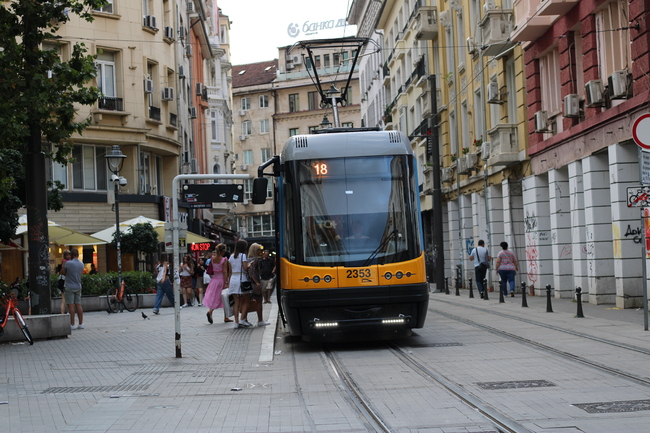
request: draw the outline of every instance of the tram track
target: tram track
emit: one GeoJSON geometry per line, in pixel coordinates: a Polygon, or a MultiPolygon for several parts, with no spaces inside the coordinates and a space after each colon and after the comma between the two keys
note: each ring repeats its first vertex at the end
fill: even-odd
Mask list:
{"type": "MultiPolygon", "coordinates": [[[[531,433],[531,431],[512,418],[504,414],[492,406],[441,375],[435,372],[412,356],[405,352],[400,346],[393,342],[384,342],[385,346],[391,354],[397,358],[406,366],[430,383],[440,387],[472,410],[477,412],[486,420],[500,433],[531,433]]],[[[373,406],[371,401],[354,379],[337,351],[325,346],[323,352],[330,367],[335,377],[339,378],[345,390],[362,416],[369,422],[372,427],[373,431],[390,432],[399,431],[391,426],[373,406]]]]}
{"type": "MultiPolygon", "coordinates": [[[[650,387],[650,379],[625,371],[612,367],[601,362],[596,361],[526,338],[504,330],[480,323],[476,321],[447,312],[433,308],[429,308],[430,312],[453,320],[461,322],[473,327],[487,331],[491,333],[541,350],[599,370],[615,376],[620,377],[641,385],[650,387]]],[[[495,313],[488,310],[481,310],[485,312],[492,313],[514,320],[519,320],[537,326],[541,326],[582,338],[586,338],[620,348],[643,354],[650,354],[650,352],[641,348],[600,338],[554,326],[500,313],[495,313]]],[[[464,308],[475,308],[469,307],[461,306],[464,308]]]]}

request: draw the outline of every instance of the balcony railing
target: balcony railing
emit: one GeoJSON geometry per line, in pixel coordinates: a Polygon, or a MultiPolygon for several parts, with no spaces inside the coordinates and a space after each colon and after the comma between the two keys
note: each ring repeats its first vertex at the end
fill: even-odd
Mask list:
{"type": "Polygon", "coordinates": [[[102,97],[98,99],[98,108],[103,110],[116,111],[124,111],[123,106],[123,99],[115,97],[102,97]]]}
{"type": "Polygon", "coordinates": [[[153,120],[160,121],[161,119],[161,109],[158,107],[149,106],[149,118],[153,120]]]}

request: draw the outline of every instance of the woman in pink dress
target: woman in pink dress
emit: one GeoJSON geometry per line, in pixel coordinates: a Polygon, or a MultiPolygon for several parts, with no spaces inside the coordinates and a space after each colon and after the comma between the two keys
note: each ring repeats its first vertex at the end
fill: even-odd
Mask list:
{"type": "MultiPolygon", "coordinates": [[[[228,261],[225,257],[226,249],[226,245],[222,244],[218,244],[216,248],[210,264],[206,271],[212,276],[209,284],[205,291],[203,303],[209,310],[206,314],[208,322],[213,324],[212,311],[218,308],[224,308],[221,295],[223,289],[229,287],[231,271],[230,265],[228,261]]],[[[227,317],[224,310],[224,323],[233,321],[227,317]]]]}

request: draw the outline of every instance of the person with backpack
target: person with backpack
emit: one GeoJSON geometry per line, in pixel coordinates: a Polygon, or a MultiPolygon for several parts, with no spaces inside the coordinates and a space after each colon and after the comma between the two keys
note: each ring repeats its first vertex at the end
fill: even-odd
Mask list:
{"type": "Polygon", "coordinates": [[[486,288],[483,283],[488,269],[491,258],[487,249],[484,245],[484,240],[478,240],[478,246],[471,251],[469,259],[474,261],[476,284],[481,298],[484,298],[484,291],[486,288]]]}
{"type": "Polygon", "coordinates": [[[169,267],[168,254],[162,252],[160,260],[156,267],[157,274],[156,278],[157,284],[157,288],[156,297],[154,305],[153,313],[157,315],[159,312],[162,302],[164,296],[167,296],[172,306],[174,305],[174,296],[171,275],[171,270],[169,267]]]}

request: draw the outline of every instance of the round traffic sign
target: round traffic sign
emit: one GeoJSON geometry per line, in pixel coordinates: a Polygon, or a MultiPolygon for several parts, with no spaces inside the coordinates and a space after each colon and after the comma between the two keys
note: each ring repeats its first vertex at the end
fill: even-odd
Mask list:
{"type": "Polygon", "coordinates": [[[634,122],[632,130],[633,138],[637,145],[646,150],[650,150],[650,113],[646,113],[638,117],[634,122]]]}

